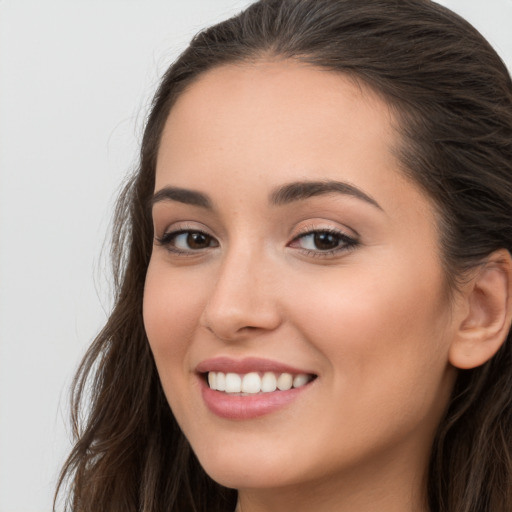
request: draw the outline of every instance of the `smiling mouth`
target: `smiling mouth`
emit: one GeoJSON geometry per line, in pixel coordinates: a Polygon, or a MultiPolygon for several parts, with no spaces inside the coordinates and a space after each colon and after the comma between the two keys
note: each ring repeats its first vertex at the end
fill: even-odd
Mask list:
{"type": "Polygon", "coordinates": [[[278,391],[287,391],[293,388],[299,388],[306,385],[316,378],[316,375],[303,373],[293,374],[287,372],[279,373],[268,371],[263,373],[257,372],[251,372],[243,374],[218,372],[211,371],[203,374],[207,381],[210,389],[228,394],[235,394],[244,396],[275,392],[278,391]]]}

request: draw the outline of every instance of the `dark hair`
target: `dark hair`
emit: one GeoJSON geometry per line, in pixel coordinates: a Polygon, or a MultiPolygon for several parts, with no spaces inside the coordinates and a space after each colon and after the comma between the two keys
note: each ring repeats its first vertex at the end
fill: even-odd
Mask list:
{"type": "MultiPolygon", "coordinates": [[[[402,144],[397,153],[403,171],[431,197],[439,212],[445,270],[453,289],[466,271],[498,248],[512,251],[512,84],[505,65],[481,35],[471,25],[447,9],[427,0],[260,0],[235,17],[199,33],[175,63],[167,71],[153,101],[142,144],[139,169],[124,188],[116,209],[112,250],[116,290],[115,306],[108,322],[86,354],[73,384],[72,411],[76,443],[62,472],[59,488],[68,480],[70,509],[77,512],[233,511],[237,492],[217,485],[202,470],[174,418],[164,396],[143,327],[142,304],[144,282],[152,247],[152,225],[147,203],[153,192],[156,161],[162,129],[172,106],[183,91],[208,70],[225,64],[266,59],[291,59],[347,74],[376,91],[396,111],[402,144]],[[82,406],[90,393],[90,402],[82,428],[82,406]]],[[[460,371],[449,407],[438,429],[431,456],[428,484],[429,509],[436,512],[509,512],[512,508],[512,341],[509,336],[496,356],[479,368],[460,371]]]]}

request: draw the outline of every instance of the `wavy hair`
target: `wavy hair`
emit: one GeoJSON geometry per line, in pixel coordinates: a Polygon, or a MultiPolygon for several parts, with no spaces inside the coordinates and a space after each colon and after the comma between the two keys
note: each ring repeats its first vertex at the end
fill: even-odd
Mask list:
{"type": "MultiPolygon", "coordinates": [[[[207,70],[227,64],[266,59],[291,59],[348,75],[373,89],[396,111],[402,141],[398,156],[403,172],[425,191],[439,210],[444,267],[452,290],[466,271],[498,248],[512,252],[512,83],[506,67],[485,39],[468,22],[430,0],[259,0],[237,16],[200,32],[165,74],[153,102],[144,133],[138,169],[122,190],[115,213],[112,253],[115,282],[115,306],[105,326],[86,353],[73,383],[72,418],[76,442],[62,471],[56,496],[64,493],[67,508],[76,512],[172,512],[233,512],[237,491],[221,487],[206,475],[177,424],[163,394],[143,325],[142,305],[145,276],[151,254],[153,234],[148,201],[153,192],[156,160],[163,126],[178,96],[207,70]]],[[[430,510],[434,512],[509,512],[512,508],[512,342],[510,334],[498,354],[480,368],[460,371],[449,407],[438,429],[432,451],[427,485],[430,510]]]]}

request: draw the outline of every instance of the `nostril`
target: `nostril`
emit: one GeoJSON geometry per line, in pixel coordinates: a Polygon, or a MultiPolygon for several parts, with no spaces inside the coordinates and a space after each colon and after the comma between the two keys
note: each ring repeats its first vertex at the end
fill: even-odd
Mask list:
{"type": "Polygon", "coordinates": [[[233,275],[233,269],[228,279],[224,274],[224,280],[221,275],[216,286],[204,307],[200,320],[200,324],[219,339],[226,341],[236,341],[245,336],[252,336],[262,332],[275,330],[281,323],[282,319],[275,294],[270,294],[252,284],[242,282],[233,275]]]}

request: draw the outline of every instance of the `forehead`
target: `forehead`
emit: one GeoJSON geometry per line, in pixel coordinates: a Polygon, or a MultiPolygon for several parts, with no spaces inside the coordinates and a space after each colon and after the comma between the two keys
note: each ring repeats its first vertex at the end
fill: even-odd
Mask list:
{"type": "Polygon", "coordinates": [[[356,78],[349,75],[290,60],[232,64],[214,68],[202,74],[185,89],[178,98],[170,113],[167,128],[171,127],[175,120],[183,122],[187,116],[192,121],[217,121],[220,127],[229,123],[255,127],[259,120],[268,121],[264,115],[271,109],[275,115],[272,120],[276,128],[285,120],[284,115],[301,121],[300,125],[338,115],[343,108],[343,115],[360,112],[350,120],[355,129],[364,127],[356,125],[360,121],[365,123],[364,129],[379,127],[388,130],[394,122],[391,110],[381,97],[368,86],[356,78]],[[370,115],[371,122],[363,118],[365,113],[370,115]]]}
{"type": "Polygon", "coordinates": [[[424,211],[432,209],[431,203],[422,190],[399,170],[401,166],[396,156],[400,140],[392,108],[372,89],[347,75],[292,61],[275,61],[222,66],[203,74],[185,90],[172,108],[163,131],[157,162],[155,190],[168,186],[197,189],[226,200],[228,194],[238,198],[239,204],[247,204],[268,197],[268,191],[288,182],[334,180],[353,184],[375,198],[386,211],[411,207],[424,211]]]}
{"type": "MultiPolygon", "coordinates": [[[[323,153],[322,160],[340,156],[340,152],[352,153],[369,146],[396,167],[391,148],[397,143],[397,135],[393,126],[394,120],[387,104],[369,88],[342,74],[290,61],[280,61],[230,65],[216,68],[200,76],[179,98],[171,111],[164,130],[158,161],[166,167],[172,163],[175,169],[185,163],[184,158],[197,169],[196,163],[205,158],[213,162],[216,157],[237,160],[245,156],[262,170],[272,163],[280,168],[292,166],[299,173],[301,165],[310,167],[314,158],[320,166],[319,155],[323,153]]],[[[371,156],[359,154],[359,159],[371,156]]]]}

